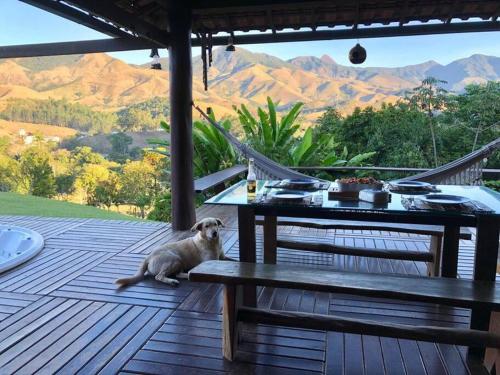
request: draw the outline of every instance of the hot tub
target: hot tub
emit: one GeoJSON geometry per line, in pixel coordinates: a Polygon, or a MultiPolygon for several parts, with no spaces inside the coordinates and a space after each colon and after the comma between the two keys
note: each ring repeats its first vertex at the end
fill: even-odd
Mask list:
{"type": "Polygon", "coordinates": [[[35,256],[40,252],[44,245],[43,237],[37,232],[30,229],[15,226],[0,224],[0,273],[4,272],[25,262],[35,256]]]}

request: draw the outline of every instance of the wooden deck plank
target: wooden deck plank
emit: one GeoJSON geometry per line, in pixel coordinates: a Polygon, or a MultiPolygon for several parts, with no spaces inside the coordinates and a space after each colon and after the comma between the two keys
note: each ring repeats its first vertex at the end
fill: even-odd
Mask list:
{"type": "MultiPolygon", "coordinates": [[[[261,374],[359,374],[468,374],[480,371],[476,364],[466,363],[464,348],[453,346],[377,337],[259,325],[243,325],[238,362],[230,363],[221,358],[221,289],[219,285],[181,281],[180,288],[172,288],[149,278],[121,290],[113,284],[114,279],[135,273],[139,263],[158,244],[190,236],[190,232],[174,232],[166,223],[83,219],[16,217],[0,217],[0,221],[30,227],[43,233],[47,240],[43,252],[24,265],[0,275],[0,373],[41,373],[108,374],[113,373],[140,374],[240,374],[244,373],[261,374]]],[[[463,327],[470,318],[469,310],[408,301],[398,301],[285,289],[259,288],[258,303],[262,307],[362,317],[384,321],[463,327]]],[[[379,248],[397,248],[403,250],[428,251],[429,236],[393,233],[383,231],[306,229],[295,226],[279,226],[279,235],[286,238],[379,248]]],[[[313,266],[328,266],[332,269],[382,273],[425,274],[425,265],[421,263],[340,255],[306,253],[294,250],[278,249],[278,262],[313,266]]],[[[227,255],[238,259],[237,215],[233,207],[202,206],[197,212],[198,218],[210,216],[220,217],[227,225],[221,236],[227,255]]],[[[459,277],[470,278],[474,253],[473,241],[460,240],[459,277]]],[[[262,228],[257,228],[257,259],[262,262],[262,228]]]]}

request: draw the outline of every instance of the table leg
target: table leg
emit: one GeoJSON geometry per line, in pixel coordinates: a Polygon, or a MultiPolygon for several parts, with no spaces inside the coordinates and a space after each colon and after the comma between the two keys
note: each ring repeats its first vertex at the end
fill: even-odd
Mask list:
{"type": "Polygon", "coordinates": [[[443,243],[442,254],[442,268],[441,275],[442,277],[455,278],[457,277],[458,259],[460,229],[460,227],[452,225],[446,225],[444,229],[443,243]]]}
{"type": "MultiPolygon", "coordinates": [[[[474,280],[487,281],[495,281],[496,277],[496,271],[499,242],[499,226],[498,219],[494,217],[486,215],[479,215],[477,221],[476,243],[474,265],[474,280]]],[[[471,319],[471,329],[488,330],[489,328],[491,310],[484,308],[472,310],[471,319]]],[[[484,349],[470,348],[469,353],[482,358],[484,354],[484,349]]]]}
{"type": "MultiPolygon", "coordinates": [[[[255,211],[250,207],[242,206],[238,206],[238,222],[239,244],[239,257],[241,262],[249,262],[256,263],[256,247],[255,224],[255,211]]],[[[244,286],[243,295],[243,304],[250,307],[256,307],[257,303],[256,290],[256,286],[244,286]]]]}
{"type": "Polygon", "coordinates": [[[263,229],[264,233],[264,263],[269,264],[276,264],[277,258],[277,216],[265,216],[263,229]]]}

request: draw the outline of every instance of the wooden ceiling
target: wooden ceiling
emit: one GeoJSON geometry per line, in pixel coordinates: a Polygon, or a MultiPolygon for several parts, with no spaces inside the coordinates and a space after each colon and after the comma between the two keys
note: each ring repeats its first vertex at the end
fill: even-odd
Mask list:
{"type": "MultiPolygon", "coordinates": [[[[192,33],[197,34],[213,34],[212,45],[226,45],[228,41],[227,33],[235,33],[233,40],[236,45],[284,42],[401,36],[472,32],[500,31],[500,0],[321,0],[306,1],[302,0],[108,0],[18,0],[94,29],[114,38],[97,40],[10,46],[0,46],[0,58],[12,57],[44,56],[48,55],[130,50],[169,46],[171,35],[169,31],[168,18],[175,15],[175,7],[190,5],[192,12],[192,33]]],[[[199,46],[203,40],[195,35],[191,42],[193,46],[199,46]]]]}
{"type": "MultiPolygon", "coordinates": [[[[473,18],[496,21],[500,12],[500,0],[405,0],[401,1],[389,0],[370,0],[296,1],[291,0],[285,1],[253,0],[230,1],[212,0],[208,1],[192,0],[193,32],[209,32],[215,34],[219,32],[254,31],[279,31],[285,29],[311,28],[345,26],[355,28],[359,25],[367,25],[380,24],[385,25],[394,24],[403,25],[413,21],[424,23],[433,20],[449,24],[453,20],[467,20],[473,18]]],[[[134,15],[134,19],[143,21],[162,30],[168,30],[167,17],[170,1],[160,0],[113,0],[114,5],[127,13],[134,15]]],[[[73,3],[78,6],[85,2],[89,11],[95,1],[77,1],[69,0],[68,3],[73,3]]]]}

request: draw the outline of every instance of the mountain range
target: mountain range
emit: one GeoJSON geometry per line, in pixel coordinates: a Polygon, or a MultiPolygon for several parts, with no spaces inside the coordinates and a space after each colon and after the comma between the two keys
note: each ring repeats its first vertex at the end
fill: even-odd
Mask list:
{"type": "MultiPolygon", "coordinates": [[[[468,84],[500,79],[500,57],[473,55],[445,65],[432,61],[397,68],[344,66],[337,63],[327,54],[320,57],[302,56],[287,60],[261,53],[254,53],[238,47],[236,52],[227,54],[222,48],[214,49],[212,65],[209,70],[209,90],[204,92],[202,81],[202,63],[199,56],[193,56],[193,99],[203,107],[210,106],[220,115],[234,114],[233,105],[245,104],[251,109],[264,105],[268,96],[279,102],[279,110],[285,109],[298,101],[304,102],[304,113],[312,119],[329,106],[335,106],[344,113],[349,112],[356,106],[378,106],[383,102],[395,102],[407,91],[416,86],[428,75],[447,81],[445,88],[458,93],[468,84]]],[[[65,98],[72,102],[78,102],[102,110],[114,110],[158,96],[168,96],[168,59],[162,58],[163,71],[151,70],[148,65],[131,65],[105,54],[78,55],[0,60],[0,108],[8,98],[65,98]]]]}

